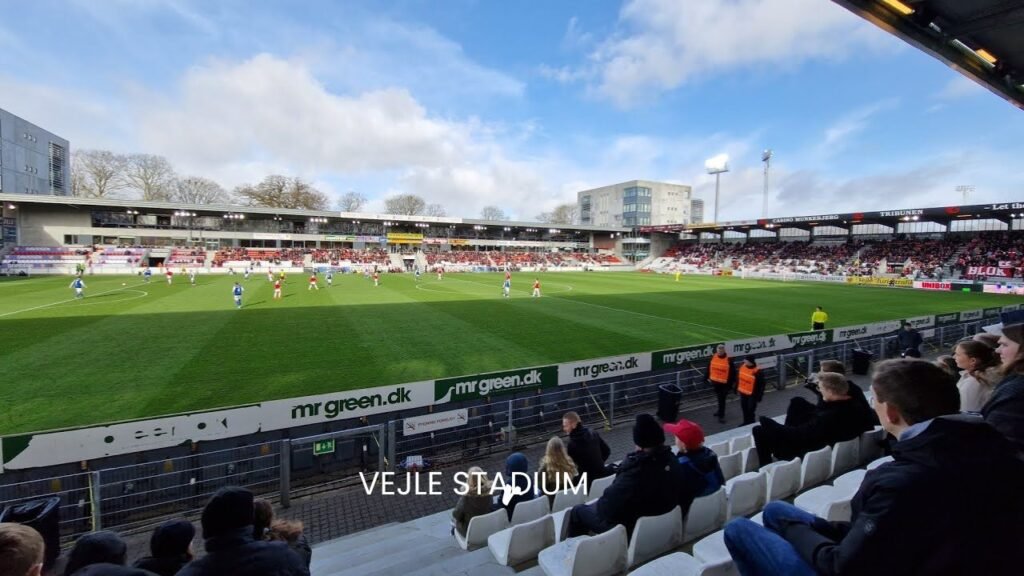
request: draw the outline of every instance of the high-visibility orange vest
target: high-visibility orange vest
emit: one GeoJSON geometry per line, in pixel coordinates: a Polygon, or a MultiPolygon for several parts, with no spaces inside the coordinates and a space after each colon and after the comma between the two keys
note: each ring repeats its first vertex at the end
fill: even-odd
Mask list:
{"type": "Polygon", "coordinates": [[[716,354],[711,358],[709,379],[714,383],[723,384],[727,384],[729,380],[730,359],[727,357],[721,357],[716,354]]]}
{"type": "Polygon", "coordinates": [[[738,374],[738,382],[737,391],[743,395],[748,396],[753,395],[757,376],[760,369],[756,366],[751,368],[745,364],[740,367],[738,374]]]}

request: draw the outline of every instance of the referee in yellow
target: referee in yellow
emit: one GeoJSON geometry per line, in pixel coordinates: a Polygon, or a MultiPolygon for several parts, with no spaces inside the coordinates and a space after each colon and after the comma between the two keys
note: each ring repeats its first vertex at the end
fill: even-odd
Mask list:
{"type": "Polygon", "coordinates": [[[828,314],[823,310],[821,306],[817,306],[811,317],[812,326],[812,330],[821,330],[825,329],[825,324],[828,320],[828,314]]]}

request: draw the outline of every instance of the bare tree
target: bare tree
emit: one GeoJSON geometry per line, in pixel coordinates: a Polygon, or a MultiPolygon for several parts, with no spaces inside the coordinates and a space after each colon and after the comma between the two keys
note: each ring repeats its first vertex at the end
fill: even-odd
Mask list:
{"type": "Polygon", "coordinates": [[[359,193],[351,191],[341,197],[338,202],[338,209],[343,212],[359,212],[365,205],[367,201],[366,197],[359,193]]]}
{"type": "Polygon", "coordinates": [[[445,217],[447,214],[446,209],[442,205],[435,203],[431,203],[426,206],[423,214],[427,216],[438,217],[445,217]]]}
{"type": "Polygon", "coordinates": [[[495,221],[507,220],[507,216],[503,210],[496,206],[490,205],[484,207],[481,211],[481,216],[482,220],[495,221]]]}
{"type": "Polygon", "coordinates": [[[74,153],[73,164],[77,169],[73,168],[72,187],[78,196],[95,197],[99,198],[114,196],[127,186],[125,178],[126,171],[124,157],[105,150],[81,150],[74,153]]]}
{"type": "Polygon", "coordinates": [[[536,216],[537,220],[543,223],[565,225],[570,225],[575,223],[577,216],[577,205],[574,203],[565,203],[557,206],[550,212],[545,212],[536,216]]]}
{"type": "Polygon", "coordinates": [[[167,201],[174,195],[175,173],[173,168],[167,159],[161,156],[146,154],[130,154],[125,159],[125,171],[124,178],[128,186],[138,191],[142,200],[151,201],[167,201]]]}
{"type": "Polygon", "coordinates": [[[171,192],[169,198],[177,202],[188,204],[230,204],[230,196],[218,183],[206,178],[193,176],[176,179],[170,186],[171,192]]]}
{"type": "Polygon", "coordinates": [[[402,215],[423,215],[426,208],[426,202],[419,196],[412,194],[402,194],[385,199],[385,212],[389,214],[402,215]]]}
{"type": "Polygon", "coordinates": [[[271,175],[266,177],[259,183],[254,185],[248,184],[237,187],[234,192],[235,196],[243,203],[252,206],[258,206],[295,209],[326,210],[329,204],[327,196],[300,178],[289,178],[279,175],[271,175]]]}

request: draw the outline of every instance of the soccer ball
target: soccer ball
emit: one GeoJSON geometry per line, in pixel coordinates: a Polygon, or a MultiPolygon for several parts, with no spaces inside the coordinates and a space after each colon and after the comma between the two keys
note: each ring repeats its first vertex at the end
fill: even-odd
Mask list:
{"type": "Polygon", "coordinates": [[[126,283],[122,283],[122,286],[126,286],[126,283]]]}

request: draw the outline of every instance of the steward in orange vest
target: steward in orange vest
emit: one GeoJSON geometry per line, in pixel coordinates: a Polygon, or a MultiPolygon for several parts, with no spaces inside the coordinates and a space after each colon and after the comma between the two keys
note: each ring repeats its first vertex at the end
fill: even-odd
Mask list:
{"type": "Polygon", "coordinates": [[[716,396],[718,409],[714,415],[721,424],[725,422],[724,410],[726,398],[730,389],[735,381],[736,372],[727,353],[724,345],[718,345],[716,352],[709,361],[707,372],[708,381],[712,386],[716,396]]]}
{"type": "Polygon", "coordinates": [[[736,390],[740,397],[740,402],[743,415],[743,425],[756,422],[756,406],[763,396],[765,385],[764,375],[756,363],[756,359],[752,356],[748,356],[738,371],[736,390]]]}

